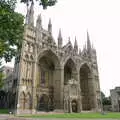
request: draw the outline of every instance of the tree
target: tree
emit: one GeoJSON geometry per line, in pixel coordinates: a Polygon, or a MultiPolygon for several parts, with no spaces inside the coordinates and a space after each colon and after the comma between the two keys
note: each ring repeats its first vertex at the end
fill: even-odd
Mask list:
{"type": "MultiPolygon", "coordinates": [[[[39,5],[40,5],[44,8],[42,9],[47,9],[48,6],[54,6],[57,1],[58,0],[37,0],[35,1],[39,1],[39,5]]],[[[34,0],[22,0],[20,1],[24,3],[28,6],[29,6],[29,2],[34,2],[34,0]]]]}
{"type": "Polygon", "coordinates": [[[103,100],[105,98],[105,94],[101,91],[101,99],[103,100]]]}
{"type": "Polygon", "coordinates": [[[0,72],[0,90],[3,86],[3,74],[4,73],[0,72]]]}
{"type": "Polygon", "coordinates": [[[15,56],[17,52],[17,50],[21,48],[21,46],[23,35],[24,24],[23,23],[24,17],[20,14],[14,11],[15,10],[16,0],[0,0],[0,61],[3,57],[4,58],[6,62],[10,62],[14,55],[15,56]]]}
{"type": "Polygon", "coordinates": [[[104,105],[111,105],[111,101],[110,97],[105,97],[105,95],[102,91],[101,93],[101,97],[103,106],[104,105]]]}

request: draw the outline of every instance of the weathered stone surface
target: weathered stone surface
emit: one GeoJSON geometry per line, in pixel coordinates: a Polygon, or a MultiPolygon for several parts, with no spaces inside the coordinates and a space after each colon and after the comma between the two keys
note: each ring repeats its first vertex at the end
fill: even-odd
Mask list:
{"type": "Polygon", "coordinates": [[[22,49],[20,53],[18,53],[19,59],[15,62],[14,75],[17,80],[16,95],[16,103],[17,107],[16,112],[17,114],[26,113],[30,114],[37,113],[40,111],[55,111],[70,112],[93,111],[99,111],[101,106],[100,104],[101,100],[100,93],[99,79],[97,63],[96,51],[91,45],[88,33],[87,34],[87,45],[85,45],[84,49],[78,53],[78,45],[75,37],[75,41],[74,48],[69,37],[69,40],[67,44],[63,46],[63,41],[61,31],[59,32],[58,41],[58,46],[53,38],[52,31],[52,24],[50,20],[48,27],[48,31],[43,29],[41,24],[42,20],[40,16],[37,20],[36,27],[33,26],[33,5],[31,9],[32,12],[28,13],[27,16],[28,22],[26,22],[24,33],[24,38],[22,46],[22,49]]]}
{"type": "Polygon", "coordinates": [[[112,110],[112,111],[116,112],[120,112],[120,87],[116,87],[115,89],[111,89],[110,92],[111,96],[112,110]]]}

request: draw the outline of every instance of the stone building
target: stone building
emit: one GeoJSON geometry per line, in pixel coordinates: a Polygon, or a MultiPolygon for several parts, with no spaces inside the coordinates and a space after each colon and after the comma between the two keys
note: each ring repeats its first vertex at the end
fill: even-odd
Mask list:
{"type": "Polygon", "coordinates": [[[3,80],[3,85],[1,89],[0,90],[0,108],[14,108],[15,104],[14,105],[15,101],[14,103],[15,100],[14,97],[15,99],[15,94],[13,93],[16,93],[16,89],[13,89],[14,79],[13,80],[14,77],[13,68],[8,66],[4,66],[0,68],[0,71],[3,75],[2,82],[3,80]]]}
{"type": "Polygon", "coordinates": [[[17,114],[24,113],[35,113],[41,111],[71,112],[92,111],[100,111],[100,91],[99,78],[97,62],[96,51],[92,46],[89,38],[89,34],[87,32],[87,43],[81,52],[81,49],[78,50],[78,46],[76,38],[75,39],[74,47],[71,43],[70,38],[67,44],[63,46],[63,40],[61,30],[59,30],[58,43],[56,44],[52,34],[52,24],[50,19],[48,25],[48,30],[43,29],[41,16],[39,14],[36,22],[36,26],[34,26],[34,7],[32,2],[30,8],[27,12],[26,19],[26,23],[24,31],[24,39],[22,45],[22,49],[20,53],[16,58],[14,71],[15,75],[15,79],[17,82],[17,86],[16,93],[17,91],[16,102],[16,110],[17,114]]]}
{"type": "Polygon", "coordinates": [[[120,87],[116,87],[115,89],[111,89],[110,92],[111,96],[112,110],[112,111],[116,112],[120,112],[120,87]]]}

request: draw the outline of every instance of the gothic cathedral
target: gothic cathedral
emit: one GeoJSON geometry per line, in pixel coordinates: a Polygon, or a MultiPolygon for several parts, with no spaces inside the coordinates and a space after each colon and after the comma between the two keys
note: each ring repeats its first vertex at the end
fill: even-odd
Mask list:
{"type": "Polygon", "coordinates": [[[24,37],[20,54],[16,57],[15,66],[15,76],[17,80],[17,84],[16,93],[17,93],[16,100],[16,110],[17,114],[26,113],[32,113],[30,114],[38,113],[42,111],[46,111],[65,112],[70,113],[74,112],[78,113],[84,111],[99,111],[101,108],[101,102],[100,91],[99,78],[97,62],[96,51],[91,45],[88,32],[87,33],[87,43],[83,50],[78,49],[77,41],[75,37],[74,47],[72,45],[70,39],[69,39],[67,44],[63,46],[63,39],[61,34],[61,30],[59,30],[58,41],[57,45],[52,35],[52,25],[49,19],[48,30],[43,29],[41,15],[38,16],[36,23],[36,28],[34,25],[34,7],[32,2],[29,10],[27,11],[25,28],[24,31],[24,37]]]}

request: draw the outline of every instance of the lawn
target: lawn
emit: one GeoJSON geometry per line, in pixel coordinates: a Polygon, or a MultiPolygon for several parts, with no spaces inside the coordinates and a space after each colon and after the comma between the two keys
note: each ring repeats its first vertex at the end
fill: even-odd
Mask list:
{"type": "Polygon", "coordinates": [[[110,112],[112,113],[107,113],[103,114],[99,113],[70,113],[72,114],[67,113],[63,114],[56,114],[58,113],[54,114],[56,113],[52,114],[41,114],[37,115],[39,114],[33,115],[22,115],[18,117],[31,118],[120,118],[120,113],[114,113],[110,112]]]}
{"type": "Polygon", "coordinates": [[[8,114],[9,112],[9,110],[7,109],[0,109],[0,114],[8,114]]]}

